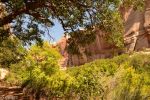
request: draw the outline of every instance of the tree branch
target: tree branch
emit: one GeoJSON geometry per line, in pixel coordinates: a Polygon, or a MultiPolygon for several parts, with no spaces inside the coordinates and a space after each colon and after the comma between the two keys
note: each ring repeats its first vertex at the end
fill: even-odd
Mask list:
{"type": "Polygon", "coordinates": [[[0,27],[2,27],[2,26],[12,22],[17,16],[21,15],[26,13],[27,14],[31,11],[29,10],[33,11],[38,8],[44,7],[44,4],[40,3],[30,3],[29,8],[25,7],[23,7],[23,8],[8,15],[0,19],[0,27]]]}

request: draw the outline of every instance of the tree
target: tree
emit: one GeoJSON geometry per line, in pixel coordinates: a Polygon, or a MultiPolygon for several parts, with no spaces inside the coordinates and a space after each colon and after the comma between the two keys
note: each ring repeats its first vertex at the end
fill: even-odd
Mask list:
{"type": "Polygon", "coordinates": [[[10,67],[11,64],[14,64],[19,62],[23,59],[26,52],[25,48],[24,48],[20,42],[20,40],[19,40],[15,37],[11,36],[9,37],[0,43],[0,67],[1,67],[5,68],[10,67]]]}
{"type": "MultiPolygon", "coordinates": [[[[18,63],[22,58],[23,60],[23,56],[25,55],[25,50],[21,43],[20,44],[20,40],[13,34],[12,35],[8,29],[11,27],[9,26],[11,25],[7,24],[2,27],[0,27],[0,67],[10,67],[11,64],[18,63]],[[3,35],[4,34],[6,35],[3,35]]],[[[7,14],[5,7],[5,6],[0,3],[0,18],[2,18],[6,16],[7,14]]]]}
{"type": "MultiPolygon", "coordinates": [[[[10,71],[9,74],[6,78],[5,83],[9,85],[19,85],[23,87],[24,89],[24,86],[27,90],[28,88],[28,92],[32,91],[36,96],[37,97],[39,97],[37,96],[43,93],[44,95],[46,91],[45,88],[47,89],[47,85],[51,76],[58,72],[59,72],[60,67],[58,62],[61,57],[61,56],[57,50],[57,49],[52,47],[48,42],[44,42],[42,47],[35,45],[31,46],[24,57],[20,62],[12,64],[8,67],[10,67],[9,70],[10,71]]],[[[39,99],[35,99],[37,100],[39,99]]]]}
{"type": "Polygon", "coordinates": [[[127,6],[134,5],[135,7],[139,7],[136,5],[140,5],[143,4],[143,0],[1,0],[5,5],[8,15],[0,19],[0,26],[2,26],[9,23],[13,23],[13,27],[14,33],[19,39],[24,40],[29,40],[28,42],[32,40],[42,41],[41,40],[41,34],[45,34],[44,33],[43,29],[47,30],[46,29],[54,25],[53,19],[58,19],[60,22],[65,31],[69,32],[73,32],[77,30],[81,27],[86,28],[91,30],[93,26],[99,27],[107,32],[111,34],[111,33],[115,34],[119,33],[119,34],[123,32],[123,24],[120,17],[119,10],[118,10],[121,5],[127,6]],[[122,26],[119,29],[118,26],[122,26]]]}

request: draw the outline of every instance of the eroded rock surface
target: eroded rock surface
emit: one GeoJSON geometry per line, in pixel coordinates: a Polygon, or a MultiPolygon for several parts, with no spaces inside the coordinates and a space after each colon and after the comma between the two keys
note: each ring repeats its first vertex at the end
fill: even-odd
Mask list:
{"type": "Polygon", "coordinates": [[[125,30],[124,37],[125,45],[128,51],[138,51],[143,49],[144,48],[149,48],[150,46],[150,0],[146,0],[145,3],[146,1],[145,5],[146,3],[145,7],[146,6],[144,11],[134,11],[133,8],[123,9],[121,9],[122,15],[124,20],[125,26],[125,30]]]}
{"type": "MultiPolygon", "coordinates": [[[[122,15],[124,22],[125,28],[125,32],[123,33],[124,41],[126,49],[127,52],[138,51],[145,49],[150,47],[150,0],[145,0],[146,6],[144,10],[144,11],[135,10],[131,7],[132,8],[120,8],[120,11],[122,15]]],[[[104,58],[108,58],[113,56],[115,52],[118,53],[119,53],[118,51],[114,51],[114,47],[107,43],[108,42],[104,39],[105,33],[106,32],[103,32],[99,29],[97,32],[96,39],[93,43],[86,45],[88,46],[82,47],[80,49],[81,55],[74,55],[68,54],[65,48],[66,48],[67,44],[65,37],[64,37],[59,41],[58,46],[59,44],[61,54],[65,57],[64,58],[62,62],[62,66],[67,66],[79,65],[92,61],[96,59],[104,58]],[[86,54],[85,52],[86,50],[86,54]]]]}
{"type": "Polygon", "coordinates": [[[80,47],[79,50],[81,54],[82,55],[76,55],[68,54],[66,48],[68,44],[67,43],[67,38],[63,37],[57,44],[58,48],[59,46],[60,53],[61,53],[63,57],[64,58],[60,60],[61,67],[62,66],[70,66],[81,65],[87,62],[90,62],[96,59],[103,58],[107,58],[112,57],[113,53],[114,53],[114,49],[113,46],[108,43],[104,37],[107,34],[99,30],[97,30],[96,38],[94,42],[90,44],[88,44],[84,47],[80,47]]]}

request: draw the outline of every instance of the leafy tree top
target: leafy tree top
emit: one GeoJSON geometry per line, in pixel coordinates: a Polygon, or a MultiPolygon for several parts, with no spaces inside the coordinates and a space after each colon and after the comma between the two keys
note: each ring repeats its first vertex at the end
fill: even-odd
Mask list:
{"type": "Polygon", "coordinates": [[[119,10],[118,10],[121,5],[128,7],[128,6],[132,5],[136,8],[143,4],[143,0],[1,0],[1,2],[5,4],[5,9],[7,13],[5,17],[0,18],[0,25],[1,27],[9,23],[13,23],[12,27],[13,29],[13,33],[20,39],[29,42],[33,40],[41,41],[41,34],[44,34],[48,28],[54,25],[53,19],[58,19],[60,22],[65,31],[69,32],[73,32],[77,30],[81,27],[91,30],[93,26],[99,27],[109,33],[113,33],[114,34],[123,32],[122,22],[120,17],[119,10]],[[117,27],[120,26],[119,28],[117,27]]]}

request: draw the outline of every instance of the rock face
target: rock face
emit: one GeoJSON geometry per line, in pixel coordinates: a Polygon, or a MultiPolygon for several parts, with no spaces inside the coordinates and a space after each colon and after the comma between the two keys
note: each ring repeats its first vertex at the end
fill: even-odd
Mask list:
{"type": "Polygon", "coordinates": [[[6,69],[2,68],[0,68],[0,81],[3,80],[8,73],[8,71],[6,69]]]}
{"type": "Polygon", "coordinates": [[[115,52],[115,50],[112,45],[109,44],[104,38],[104,37],[106,34],[107,33],[100,31],[102,30],[98,30],[96,31],[97,35],[96,33],[96,38],[94,42],[90,44],[88,44],[84,47],[80,47],[79,50],[81,54],[82,55],[76,55],[68,54],[66,48],[68,44],[67,43],[67,38],[63,37],[57,44],[57,45],[59,48],[60,52],[63,57],[60,61],[60,65],[64,67],[66,66],[70,66],[81,65],[87,62],[90,62],[96,59],[103,58],[108,58],[112,57],[114,52],[115,52]]]}
{"type": "Polygon", "coordinates": [[[57,42],[57,46],[59,47],[59,51],[63,57],[64,58],[60,59],[59,64],[64,67],[66,67],[68,64],[69,59],[68,61],[69,54],[68,54],[66,49],[67,45],[67,39],[64,35],[64,37],[62,37],[60,41],[57,42]]]}
{"type": "Polygon", "coordinates": [[[128,51],[138,51],[144,48],[148,48],[149,46],[149,35],[150,31],[149,33],[150,19],[150,0],[146,0],[146,7],[144,11],[134,11],[133,8],[126,9],[122,8],[121,10],[125,25],[125,30],[124,37],[125,45],[128,51]]]}
{"type": "Polygon", "coordinates": [[[80,47],[79,50],[81,54],[82,55],[73,55],[69,54],[68,59],[68,64],[69,66],[76,65],[81,65],[87,62],[90,62],[96,59],[103,58],[107,58],[112,57],[113,50],[113,46],[112,46],[106,41],[104,37],[105,37],[106,33],[101,31],[102,30],[98,30],[96,31],[97,35],[96,33],[96,38],[94,42],[90,44],[88,44],[84,47],[80,47]]]}
{"type": "MultiPolygon", "coordinates": [[[[145,48],[149,48],[150,46],[150,0],[145,0],[146,6],[144,10],[145,11],[136,11],[132,9],[134,8],[120,8],[120,11],[122,15],[124,22],[125,28],[125,32],[123,33],[124,41],[127,53],[128,52],[135,51],[139,51],[145,48]]],[[[113,46],[107,43],[103,37],[105,36],[105,32],[100,31],[102,30],[97,30],[96,40],[92,43],[87,45],[87,46],[80,48],[80,52],[82,52],[83,53],[79,56],[80,55],[74,55],[68,54],[66,50],[65,49],[67,45],[67,39],[64,37],[59,41],[58,46],[60,47],[60,51],[64,58],[62,62],[62,66],[67,66],[65,65],[71,66],[84,64],[84,63],[92,61],[96,59],[113,57],[114,53],[121,53],[119,52],[114,50],[113,46]],[[90,52],[89,54],[87,53],[85,55],[85,51],[88,52],[90,52]]]]}
{"type": "Polygon", "coordinates": [[[0,86],[0,100],[32,100],[28,98],[30,97],[27,96],[24,96],[23,91],[23,89],[19,87],[15,86],[14,87],[10,87],[0,86]]]}

